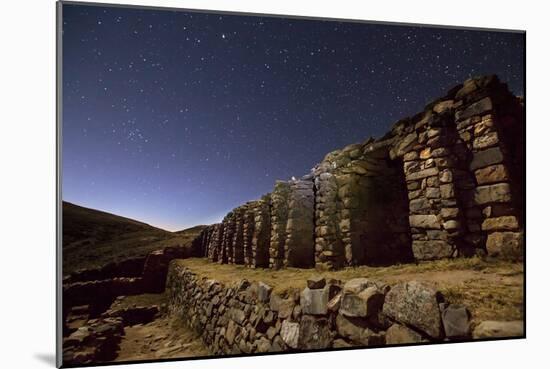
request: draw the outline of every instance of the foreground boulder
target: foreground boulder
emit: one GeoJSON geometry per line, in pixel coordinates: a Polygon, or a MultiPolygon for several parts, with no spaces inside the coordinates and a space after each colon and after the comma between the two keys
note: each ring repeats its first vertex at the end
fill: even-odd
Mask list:
{"type": "Polygon", "coordinates": [[[300,328],[299,323],[290,322],[289,320],[284,320],[282,324],[281,329],[280,335],[285,344],[294,349],[298,349],[299,339],[299,334],[300,328]]]}
{"type": "Polygon", "coordinates": [[[442,295],[429,285],[415,281],[401,283],[393,287],[386,295],[383,309],[383,313],[392,319],[401,323],[412,326],[423,332],[433,338],[438,339],[442,338],[442,327],[439,304],[442,300],[442,295]]]}
{"type": "Polygon", "coordinates": [[[442,309],[442,320],[445,332],[446,338],[453,338],[457,339],[464,338],[468,338],[471,332],[470,327],[470,313],[466,307],[462,305],[452,304],[447,306],[442,309]]]}
{"type": "Polygon", "coordinates": [[[373,316],[379,312],[384,302],[384,295],[376,286],[371,286],[356,294],[348,292],[344,292],[340,308],[341,313],[349,317],[362,317],[373,316]]]}
{"type": "Polygon", "coordinates": [[[329,321],[325,318],[317,318],[308,315],[304,315],[301,320],[299,334],[299,348],[304,350],[317,349],[325,349],[331,347],[332,341],[332,336],[329,321]]]}

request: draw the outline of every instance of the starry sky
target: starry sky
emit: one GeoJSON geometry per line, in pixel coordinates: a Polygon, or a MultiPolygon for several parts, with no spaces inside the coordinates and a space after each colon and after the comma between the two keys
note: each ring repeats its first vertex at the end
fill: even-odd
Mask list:
{"type": "Polygon", "coordinates": [[[372,137],[380,137],[398,120],[421,111],[426,104],[471,76],[496,73],[516,95],[524,95],[524,36],[519,33],[357,23],[323,20],[298,19],[65,4],[63,8],[62,94],[63,98],[62,184],[63,200],[143,221],[168,230],[178,230],[195,225],[217,222],[232,208],[272,190],[275,180],[304,175],[330,151],[372,137]]]}

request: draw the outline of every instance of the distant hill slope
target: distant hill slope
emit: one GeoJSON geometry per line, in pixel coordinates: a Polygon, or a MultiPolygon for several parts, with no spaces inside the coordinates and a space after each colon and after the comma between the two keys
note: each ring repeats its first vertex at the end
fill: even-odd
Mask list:
{"type": "Polygon", "coordinates": [[[191,232],[195,232],[200,233],[203,229],[207,227],[207,225],[198,225],[182,230],[173,232],[177,234],[182,234],[191,232]]]}
{"type": "Polygon", "coordinates": [[[83,207],[67,202],[63,202],[62,214],[63,224],[63,273],[66,274],[79,269],[86,268],[98,267],[113,261],[118,261],[132,257],[143,256],[153,250],[168,246],[185,245],[200,233],[204,226],[198,226],[174,233],[154,227],[145,223],[101,211],[83,207]]]}

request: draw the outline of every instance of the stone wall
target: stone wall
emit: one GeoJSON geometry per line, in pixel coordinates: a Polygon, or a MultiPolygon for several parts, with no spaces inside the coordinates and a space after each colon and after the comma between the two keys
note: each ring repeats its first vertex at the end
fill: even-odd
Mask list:
{"type": "Polygon", "coordinates": [[[272,192],[258,201],[252,201],[231,211],[218,226],[201,236],[201,244],[211,261],[277,268],[288,266],[334,269],[356,265],[376,265],[447,258],[480,254],[522,261],[523,255],[525,142],[523,101],[510,93],[505,85],[493,75],[469,80],[451,90],[443,97],[427,105],[423,111],[412,117],[398,121],[385,136],[331,152],[305,176],[287,181],[277,181],[272,192]]]}
{"type": "MultiPolygon", "coordinates": [[[[309,278],[305,286],[280,294],[273,292],[272,287],[264,283],[241,280],[231,285],[225,285],[213,279],[201,278],[180,263],[172,262],[167,281],[168,309],[172,316],[181,320],[199,334],[212,355],[272,352],[281,352],[350,347],[364,347],[411,343],[435,342],[472,339],[472,326],[468,309],[464,305],[446,303],[443,295],[429,285],[414,281],[389,286],[377,281],[363,278],[352,279],[344,283],[319,277],[309,278]]],[[[524,331],[516,329],[510,336],[521,336],[524,331]]]]}
{"type": "Polygon", "coordinates": [[[301,267],[306,268],[314,266],[314,253],[315,245],[314,234],[315,230],[314,205],[315,204],[313,184],[313,180],[291,180],[289,183],[288,210],[288,218],[286,224],[285,232],[286,238],[284,246],[284,267],[301,267]]]}
{"type": "Polygon", "coordinates": [[[403,158],[410,202],[410,220],[415,258],[420,260],[433,259],[478,253],[521,259],[523,250],[521,229],[522,219],[521,206],[524,200],[521,166],[510,164],[512,150],[518,157],[515,163],[525,163],[524,154],[512,146],[515,141],[523,142],[523,110],[519,100],[508,91],[506,85],[500,83],[496,77],[491,76],[468,81],[452,90],[444,97],[432,103],[420,114],[394,127],[395,141],[390,154],[403,158]],[[516,137],[509,137],[512,131],[516,137]]]}
{"type": "Polygon", "coordinates": [[[271,230],[270,209],[270,197],[266,194],[262,199],[256,202],[253,207],[254,219],[254,228],[251,241],[252,260],[249,266],[253,268],[262,267],[267,267],[269,263],[270,235],[271,230]]]}

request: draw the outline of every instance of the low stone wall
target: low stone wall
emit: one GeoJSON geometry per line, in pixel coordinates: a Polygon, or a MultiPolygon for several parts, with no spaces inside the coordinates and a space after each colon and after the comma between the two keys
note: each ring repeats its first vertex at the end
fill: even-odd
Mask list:
{"type": "MultiPolygon", "coordinates": [[[[213,355],[293,351],[338,348],[357,346],[363,347],[410,343],[437,342],[469,339],[473,337],[469,311],[465,306],[446,303],[442,294],[426,284],[414,281],[389,286],[380,282],[363,278],[353,279],[345,283],[321,278],[311,278],[301,291],[296,290],[280,295],[272,292],[272,287],[264,283],[242,280],[232,285],[225,285],[215,280],[200,277],[180,263],[172,262],[167,281],[168,311],[198,333],[213,355]]],[[[515,322],[512,327],[497,325],[501,335],[504,328],[511,337],[523,335],[522,324],[515,322]]],[[[481,337],[492,329],[491,322],[488,328],[482,328],[481,337]]]]}
{"type": "MultiPolygon", "coordinates": [[[[84,305],[89,305],[90,316],[94,318],[105,312],[117,297],[150,293],[161,293],[164,289],[170,261],[174,259],[186,258],[201,255],[196,254],[192,247],[166,247],[166,248],[154,251],[148,254],[143,263],[142,269],[138,277],[115,277],[99,280],[89,280],[72,282],[72,277],[65,279],[63,286],[63,316],[64,322],[72,307],[84,305]]],[[[105,275],[94,271],[89,272],[81,271],[78,275],[80,280],[87,275],[92,277],[105,275]]],[[[66,328],[64,332],[70,332],[66,328]]]]}
{"type": "Polygon", "coordinates": [[[97,280],[103,280],[118,277],[137,277],[141,276],[146,259],[146,255],[142,257],[137,257],[109,263],[99,268],[86,269],[78,270],[65,277],[63,283],[67,284],[86,281],[97,280]]]}

